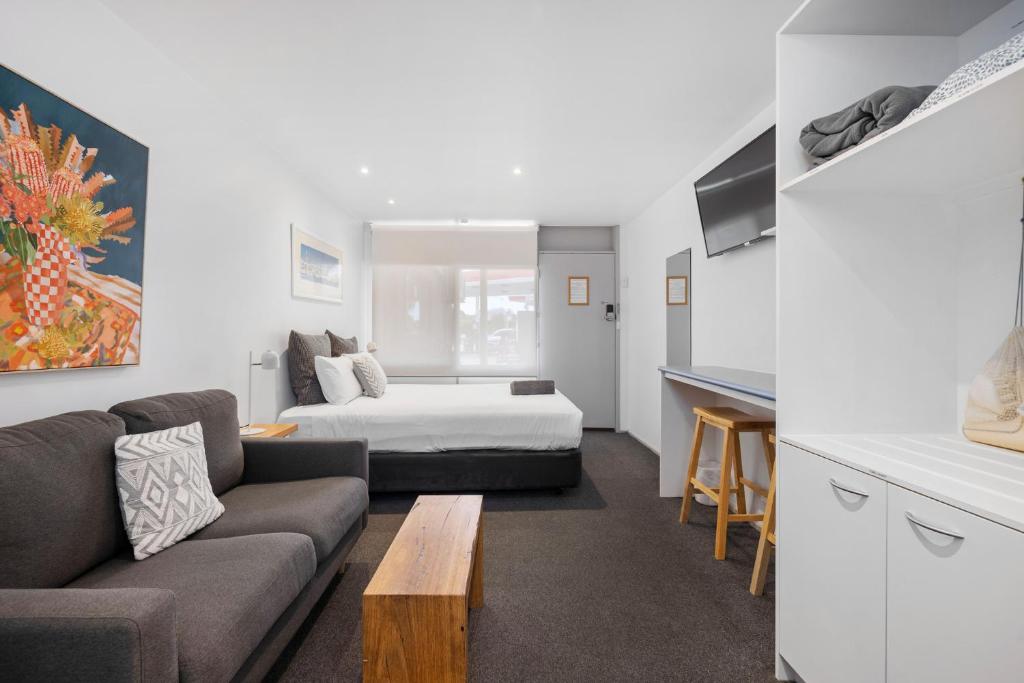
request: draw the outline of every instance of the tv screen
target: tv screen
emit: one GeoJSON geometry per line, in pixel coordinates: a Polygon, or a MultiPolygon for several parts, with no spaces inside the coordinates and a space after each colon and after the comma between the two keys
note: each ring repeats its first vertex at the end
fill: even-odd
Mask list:
{"type": "Polygon", "coordinates": [[[762,232],[775,226],[775,128],[774,125],[695,183],[696,196],[708,257],[715,256],[765,238],[762,232]]]}

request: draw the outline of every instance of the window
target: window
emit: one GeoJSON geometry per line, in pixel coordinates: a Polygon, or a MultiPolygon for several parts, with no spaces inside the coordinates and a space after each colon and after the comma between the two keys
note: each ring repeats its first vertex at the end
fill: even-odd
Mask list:
{"type": "Polygon", "coordinates": [[[535,375],[537,366],[536,331],[536,229],[482,228],[465,229],[383,228],[373,225],[372,317],[373,337],[379,348],[377,356],[390,374],[412,376],[496,376],[535,375]]]}

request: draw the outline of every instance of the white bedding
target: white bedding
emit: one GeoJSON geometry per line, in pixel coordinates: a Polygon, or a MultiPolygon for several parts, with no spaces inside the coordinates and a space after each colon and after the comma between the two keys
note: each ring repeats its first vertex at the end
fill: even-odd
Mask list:
{"type": "Polygon", "coordinates": [[[467,385],[390,384],[381,398],[359,397],[345,405],[324,404],[292,407],[282,413],[279,421],[299,424],[299,436],[324,437],[366,437],[371,451],[429,452],[464,449],[566,450],[579,447],[582,433],[582,412],[562,394],[511,396],[508,383],[467,385]]]}

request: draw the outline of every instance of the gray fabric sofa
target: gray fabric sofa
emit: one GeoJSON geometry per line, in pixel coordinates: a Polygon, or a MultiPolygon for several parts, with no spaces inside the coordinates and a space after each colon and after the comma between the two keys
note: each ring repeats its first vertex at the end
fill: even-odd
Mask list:
{"type": "Polygon", "coordinates": [[[0,681],[204,681],[261,680],[339,570],[367,522],[367,446],[364,440],[239,439],[236,400],[229,392],[216,390],[154,397],[119,404],[106,413],[87,410],[0,429],[0,681]],[[122,434],[152,431],[199,420],[202,424],[212,487],[226,508],[220,519],[180,543],[140,562],[132,558],[114,488],[114,440],[122,434]]]}

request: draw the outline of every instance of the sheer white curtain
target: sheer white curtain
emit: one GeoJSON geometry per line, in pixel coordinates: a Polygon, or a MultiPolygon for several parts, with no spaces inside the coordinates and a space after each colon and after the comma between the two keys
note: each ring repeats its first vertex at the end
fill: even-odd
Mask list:
{"type": "Polygon", "coordinates": [[[535,375],[537,371],[536,329],[537,225],[409,225],[373,224],[372,318],[373,338],[379,348],[377,356],[389,374],[400,376],[490,376],[535,375]]]}

